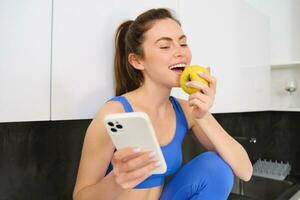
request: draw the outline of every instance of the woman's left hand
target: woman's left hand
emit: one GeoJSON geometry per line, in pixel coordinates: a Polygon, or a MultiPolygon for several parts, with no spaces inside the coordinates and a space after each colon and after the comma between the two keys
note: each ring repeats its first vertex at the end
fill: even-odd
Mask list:
{"type": "Polygon", "coordinates": [[[194,117],[194,118],[199,119],[209,112],[209,110],[212,106],[214,101],[216,90],[216,78],[212,76],[211,75],[210,71],[210,67],[207,68],[209,73],[202,73],[200,72],[198,73],[200,77],[208,81],[208,85],[202,83],[197,81],[193,81],[187,82],[187,86],[190,87],[194,88],[200,90],[190,95],[188,101],[190,106],[193,108],[192,113],[194,117]]]}

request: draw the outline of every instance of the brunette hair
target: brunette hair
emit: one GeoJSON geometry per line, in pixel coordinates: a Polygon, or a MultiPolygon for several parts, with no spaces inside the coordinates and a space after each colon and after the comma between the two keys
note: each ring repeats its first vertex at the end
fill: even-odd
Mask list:
{"type": "Polygon", "coordinates": [[[157,9],[151,9],[145,12],[140,15],[134,20],[129,20],[122,23],[118,28],[116,32],[115,39],[115,49],[114,66],[116,86],[115,91],[116,95],[118,96],[138,88],[143,83],[144,79],[143,75],[140,70],[135,69],[128,61],[128,54],[133,53],[142,58],[143,58],[144,54],[143,50],[142,45],[144,41],[144,33],[150,29],[155,21],[168,18],[172,19],[180,25],[180,23],[173,15],[170,10],[163,8],[157,9]]]}

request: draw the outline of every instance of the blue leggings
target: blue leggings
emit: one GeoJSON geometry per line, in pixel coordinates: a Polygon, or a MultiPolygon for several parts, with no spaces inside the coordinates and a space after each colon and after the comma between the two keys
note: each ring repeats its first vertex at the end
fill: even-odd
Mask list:
{"type": "Polygon", "coordinates": [[[199,155],[192,160],[179,170],[165,187],[159,200],[223,200],[227,199],[232,188],[233,184],[234,176],[232,171],[228,164],[215,152],[206,152],[199,155]]]}

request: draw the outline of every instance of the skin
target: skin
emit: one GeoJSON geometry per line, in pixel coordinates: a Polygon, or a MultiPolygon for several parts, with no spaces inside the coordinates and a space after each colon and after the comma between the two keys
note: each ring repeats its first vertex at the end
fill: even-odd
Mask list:
{"type": "MultiPolygon", "coordinates": [[[[151,156],[151,152],[141,152],[137,149],[128,148],[119,150],[114,153],[114,147],[104,127],[103,119],[106,114],[124,112],[122,105],[118,102],[107,102],[99,111],[87,130],[83,146],[79,169],[73,195],[74,199],[113,199],[124,200],[135,199],[158,200],[163,186],[146,189],[135,190],[134,187],[145,179],[150,176],[151,170],[157,167],[156,162],[151,156]],[[110,162],[112,162],[114,170],[105,177],[105,173],[110,162]]],[[[169,69],[170,66],[179,63],[184,63],[189,66],[192,57],[184,34],[181,28],[176,22],[171,19],[156,20],[153,27],[145,33],[145,40],[143,44],[144,54],[144,58],[134,54],[129,55],[128,60],[135,68],[141,70],[145,79],[144,84],[139,88],[124,95],[128,100],[135,111],[145,112],[149,115],[157,135],[158,140],[161,146],[170,143],[174,137],[176,125],[175,112],[169,100],[169,97],[172,87],[178,87],[180,74],[169,69]]],[[[252,172],[252,166],[248,156],[244,148],[229,135],[218,123],[210,113],[209,110],[212,106],[214,101],[216,89],[216,80],[210,73],[206,74],[198,74],[210,83],[207,85],[192,81],[187,83],[189,87],[193,87],[202,90],[202,92],[197,92],[189,96],[188,101],[183,100],[179,100],[188,122],[189,129],[191,129],[200,142],[206,149],[218,152],[220,155],[231,167],[236,176],[245,181],[250,179],[252,172]]]]}

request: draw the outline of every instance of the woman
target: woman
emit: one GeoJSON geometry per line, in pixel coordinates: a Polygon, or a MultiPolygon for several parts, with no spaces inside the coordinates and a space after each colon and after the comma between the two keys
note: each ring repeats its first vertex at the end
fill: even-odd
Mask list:
{"type": "Polygon", "coordinates": [[[137,17],[136,21],[128,21],[121,24],[117,30],[116,39],[115,66],[116,88],[116,97],[107,102],[100,110],[89,126],[85,137],[77,179],[73,195],[74,199],[105,199],[132,200],[141,199],[145,200],[172,199],[226,199],[231,191],[233,180],[233,174],[246,182],[250,179],[252,172],[252,165],[244,148],[237,142],[223,129],[209,112],[214,100],[216,85],[216,79],[209,74],[198,74],[209,82],[207,86],[198,82],[188,82],[186,86],[195,88],[201,91],[190,95],[188,101],[170,97],[171,87],[179,87],[179,78],[184,67],[190,64],[191,58],[191,53],[187,44],[187,39],[182,30],[179,23],[167,9],[152,9],[137,17]],[[144,112],[149,115],[155,130],[167,164],[167,173],[162,175],[151,175],[151,171],[160,164],[153,159],[153,152],[142,152],[138,149],[128,148],[116,151],[105,129],[103,119],[107,114],[133,111],[144,112]],[[208,151],[198,156],[180,169],[182,158],[181,144],[185,135],[191,129],[200,142],[208,151]],[[174,175],[168,184],[164,185],[164,177],[174,175]]]}

